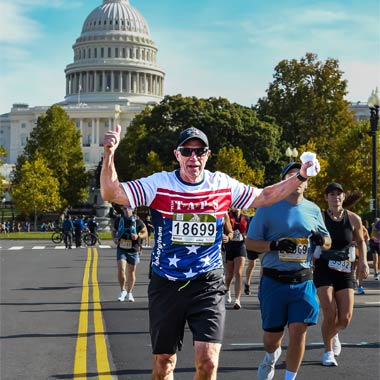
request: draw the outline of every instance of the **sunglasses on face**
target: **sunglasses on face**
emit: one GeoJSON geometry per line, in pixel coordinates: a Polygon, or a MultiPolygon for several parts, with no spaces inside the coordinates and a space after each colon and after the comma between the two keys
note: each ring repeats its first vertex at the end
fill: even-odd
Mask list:
{"type": "Polygon", "coordinates": [[[179,147],[178,150],[181,154],[181,155],[185,157],[189,157],[192,155],[193,151],[197,157],[201,157],[205,156],[208,152],[209,151],[208,147],[195,148],[191,148],[179,147]]]}

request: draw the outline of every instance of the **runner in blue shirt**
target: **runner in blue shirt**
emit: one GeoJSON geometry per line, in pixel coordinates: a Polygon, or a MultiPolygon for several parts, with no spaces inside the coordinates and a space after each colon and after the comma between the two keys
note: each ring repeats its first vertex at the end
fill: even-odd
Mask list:
{"type": "MultiPolygon", "coordinates": [[[[288,324],[289,334],[289,342],[287,351],[285,380],[294,380],[301,364],[305,348],[307,326],[316,324],[318,319],[319,307],[312,278],[312,255],[317,245],[327,250],[330,246],[331,241],[318,206],[304,198],[303,194],[307,186],[307,181],[301,183],[284,199],[270,206],[258,208],[250,223],[246,241],[247,249],[261,253],[262,276],[259,291],[259,296],[262,319],[264,348],[266,352],[264,360],[258,368],[258,380],[271,380],[274,375],[276,362],[279,358],[281,353],[281,344],[284,334],[284,328],[288,324]]],[[[295,175],[301,169],[301,164],[293,162],[285,166],[282,172],[282,179],[287,180],[295,175]]]]}

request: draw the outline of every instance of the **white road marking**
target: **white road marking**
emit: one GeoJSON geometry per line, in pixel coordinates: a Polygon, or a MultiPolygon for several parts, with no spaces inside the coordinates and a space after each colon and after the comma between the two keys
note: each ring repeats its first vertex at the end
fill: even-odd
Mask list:
{"type": "Polygon", "coordinates": [[[23,246],[12,246],[14,247],[10,247],[9,250],[20,250],[24,248],[23,246]]]}
{"type": "Polygon", "coordinates": [[[45,246],[35,246],[33,247],[31,248],[33,249],[45,249],[45,246]]]}
{"type": "MultiPolygon", "coordinates": [[[[263,343],[231,343],[228,345],[233,346],[245,346],[262,347],[263,345],[263,343]]],[[[364,342],[359,342],[353,343],[341,342],[341,345],[344,346],[364,346],[371,345],[374,343],[364,342]]],[[[310,342],[312,343],[307,343],[308,346],[320,346],[320,347],[324,346],[324,343],[322,342],[310,342]]]]}

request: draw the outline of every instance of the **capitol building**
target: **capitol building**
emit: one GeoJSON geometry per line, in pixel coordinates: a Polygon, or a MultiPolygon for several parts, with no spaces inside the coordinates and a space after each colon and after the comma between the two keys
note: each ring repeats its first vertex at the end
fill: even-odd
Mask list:
{"type": "MultiPolygon", "coordinates": [[[[133,118],[147,106],[159,103],[163,98],[165,73],[157,63],[158,50],[151,37],[148,25],[143,16],[131,5],[129,0],[103,0],[103,4],[94,9],[84,21],[80,35],[73,44],[73,62],[68,64],[64,70],[66,81],[64,101],[56,100],[62,106],[81,133],[81,143],[86,168],[92,171],[102,159],[104,134],[116,124],[120,124],[123,129],[121,133],[124,135],[133,118]]],[[[9,112],[0,116],[0,143],[9,154],[1,160],[5,163],[1,167],[2,175],[8,177],[19,155],[23,153],[28,138],[40,115],[46,112],[49,106],[39,106],[31,107],[27,104],[15,103],[9,112]]],[[[355,113],[357,120],[369,119],[367,103],[351,103],[351,108],[355,113]]]]}
{"type": "MultiPolygon", "coordinates": [[[[131,5],[129,0],[103,0],[103,4],[94,9],[84,21],[81,33],[73,45],[73,62],[68,64],[65,69],[66,84],[64,100],[56,103],[64,108],[81,133],[81,144],[87,169],[92,169],[97,166],[102,157],[103,149],[103,138],[106,131],[112,129],[115,124],[119,124],[124,128],[123,135],[133,118],[147,106],[159,103],[163,98],[165,73],[157,63],[157,48],[150,34],[149,27],[143,16],[131,5]]],[[[39,116],[47,111],[48,106],[31,107],[26,104],[14,103],[9,113],[0,116],[0,144],[6,149],[8,156],[2,159],[6,167],[12,167],[23,152],[28,137],[35,125],[39,116]]]]}

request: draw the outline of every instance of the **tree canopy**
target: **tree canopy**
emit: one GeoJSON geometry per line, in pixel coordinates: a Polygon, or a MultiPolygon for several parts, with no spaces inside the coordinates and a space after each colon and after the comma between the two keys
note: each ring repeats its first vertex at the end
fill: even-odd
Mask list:
{"type": "Polygon", "coordinates": [[[88,197],[88,183],[89,177],[85,170],[82,150],[80,144],[80,133],[75,127],[74,123],[70,120],[68,115],[63,108],[57,105],[54,105],[47,110],[46,114],[42,115],[38,118],[36,126],[32,131],[25,147],[23,154],[18,157],[14,178],[14,183],[19,183],[22,179],[22,173],[21,169],[26,161],[32,162],[38,157],[42,158],[52,173],[52,176],[59,181],[59,194],[63,208],[69,204],[74,205],[88,197]]]}
{"type": "Polygon", "coordinates": [[[272,118],[281,129],[281,144],[285,147],[289,146],[297,148],[300,154],[306,151],[312,151],[316,152],[321,163],[322,171],[317,177],[310,180],[306,196],[324,208],[326,204],[323,193],[327,184],[334,181],[340,182],[348,193],[362,192],[362,199],[351,208],[362,214],[368,211],[371,185],[370,139],[367,133],[369,126],[368,121],[362,122],[356,122],[345,98],[347,94],[347,81],[342,78],[344,73],[340,70],[338,60],[330,58],[323,62],[318,60],[317,54],[308,53],[298,61],[294,59],[281,61],[275,68],[274,79],[267,90],[267,95],[259,100],[255,108],[260,119],[265,120],[272,118]]]}
{"type": "Polygon", "coordinates": [[[52,170],[48,168],[47,162],[41,156],[37,156],[34,161],[25,161],[21,167],[19,173],[20,177],[20,181],[12,187],[12,195],[14,204],[19,210],[27,215],[34,214],[34,218],[35,230],[37,230],[37,218],[38,212],[47,212],[56,210],[61,207],[61,202],[59,192],[59,181],[54,175],[52,170]]]}
{"type": "Polygon", "coordinates": [[[156,169],[151,162],[148,166],[148,161],[154,152],[158,167],[164,170],[172,170],[178,166],[173,154],[180,131],[190,127],[198,128],[205,132],[208,137],[212,154],[207,165],[208,169],[215,170],[217,156],[220,149],[225,148],[229,149],[239,147],[242,151],[247,165],[258,173],[263,173],[272,165],[276,165],[281,154],[278,144],[280,135],[280,129],[269,121],[259,121],[254,109],[230,102],[223,98],[211,98],[205,99],[193,97],[183,97],[180,95],[166,96],[162,102],[154,107],[147,107],[141,114],[137,115],[131,124],[116,153],[115,159],[116,167],[119,177],[124,180],[136,178],[140,174],[148,175],[147,168],[156,169]]]}
{"type": "Polygon", "coordinates": [[[344,98],[347,94],[347,81],[343,79],[343,73],[339,68],[338,60],[330,58],[323,62],[318,60],[317,54],[308,53],[298,61],[294,59],[290,60],[282,60],[275,68],[274,79],[267,90],[267,96],[258,100],[256,107],[259,117],[264,120],[271,116],[282,129],[281,139],[288,145],[298,147],[307,143],[312,139],[316,139],[319,153],[329,153],[331,148],[331,138],[343,129],[354,124],[354,119],[352,113],[349,109],[349,104],[344,98]]]}

